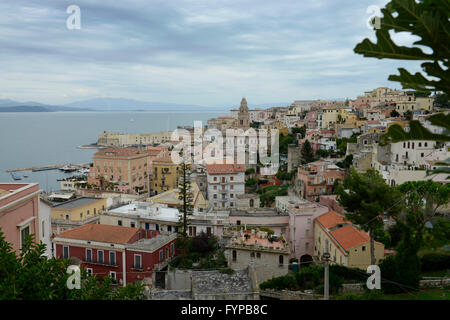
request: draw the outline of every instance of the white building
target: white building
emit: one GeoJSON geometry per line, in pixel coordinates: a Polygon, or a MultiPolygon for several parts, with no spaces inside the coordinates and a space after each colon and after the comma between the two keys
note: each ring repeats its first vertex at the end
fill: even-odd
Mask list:
{"type": "Polygon", "coordinates": [[[245,166],[241,164],[212,164],[210,165],[206,165],[208,190],[208,199],[213,207],[214,208],[233,208],[237,207],[237,195],[241,195],[245,193],[245,166]]]}
{"type": "Polygon", "coordinates": [[[39,197],[39,238],[42,243],[46,245],[46,250],[44,254],[48,258],[55,257],[54,253],[51,239],[52,234],[51,219],[51,213],[50,215],[52,203],[39,197]]]}

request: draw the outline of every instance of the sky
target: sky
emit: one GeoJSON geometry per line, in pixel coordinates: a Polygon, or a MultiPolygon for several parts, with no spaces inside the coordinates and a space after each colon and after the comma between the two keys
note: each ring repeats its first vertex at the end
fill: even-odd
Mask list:
{"type": "MultiPolygon", "coordinates": [[[[397,67],[407,67],[411,72],[419,71],[418,63],[365,58],[353,52],[354,46],[365,38],[375,39],[374,32],[366,26],[371,13],[366,12],[369,6],[384,7],[388,0],[140,0],[69,0],[0,0],[0,99],[60,104],[100,97],[127,98],[139,100],[210,106],[237,105],[244,95],[250,105],[309,99],[355,98],[366,91],[382,86],[401,89],[401,84],[387,81],[389,74],[397,73],[397,67]],[[66,23],[71,14],[65,11],[71,5],[78,5],[81,15],[81,29],[68,29],[66,23]]],[[[408,45],[413,41],[405,32],[392,36],[401,44],[408,45]]]]}

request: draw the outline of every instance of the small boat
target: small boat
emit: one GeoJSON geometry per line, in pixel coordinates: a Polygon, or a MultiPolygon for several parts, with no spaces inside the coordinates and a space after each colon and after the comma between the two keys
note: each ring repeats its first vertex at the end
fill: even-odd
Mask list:
{"type": "Polygon", "coordinates": [[[18,176],[16,173],[12,172],[11,171],[11,175],[14,180],[22,180],[22,177],[18,176]]]}
{"type": "Polygon", "coordinates": [[[72,172],[77,170],[77,168],[69,165],[67,165],[65,166],[60,168],[60,170],[64,171],[65,172],[72,172]]]}
{"type": "Polygon", "coordinates": [[[26,174],[23,175],[24,178],[28,178],[30,176],[26,174]]]}

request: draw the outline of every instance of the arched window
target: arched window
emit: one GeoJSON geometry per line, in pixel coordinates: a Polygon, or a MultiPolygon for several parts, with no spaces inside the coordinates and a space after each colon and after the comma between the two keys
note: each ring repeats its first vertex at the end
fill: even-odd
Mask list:
{"type": "Polygon", "coordinates": [[[283,255],[280,255],[279,258],[279,262],[280,266],[284,264],[284,259],[283,255]]]}

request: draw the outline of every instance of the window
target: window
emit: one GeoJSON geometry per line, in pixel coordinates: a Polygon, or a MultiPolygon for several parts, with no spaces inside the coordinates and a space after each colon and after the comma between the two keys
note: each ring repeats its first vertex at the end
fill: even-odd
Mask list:
{"type": "Polygon", "coordinates": [[[90,210],[87,210],[87,215],[90,215],[90,210]]]}
{"type": "Polygon", "coordinates": [[[306,237],[309,237],[309,233],[311,231],[308,229],[306,229],[305,234],[306,237]]]}
{"type": "Polygon", "coordinates": [[[118,220],[118,226],[122,226],[122,221],[120,220],[118,220]]]}
{"type": "Polygon", "coordinates": [[[253,252],[251,252],[250,255],[251,258],[254,258],[255,257],[255,253],[253,252]]]}
{"type": "Polygon", "coordinates": [[[166,247],[165,249],[165,253],[166,259],[169,258],[169,247],[166,247]]]}
{"type": "Polygon", "coordinates": [[[217,181],[217,177],[213,177],[215,178],[212,180],[217,181]]]}
{"type": "Polygon", "coordinates": [[[362,251],[365,251],[366,249],[366,247],[364,246],[362,246],[362,251]]]}
{"type": "Polygon", "coordinates": [[[104,263],[104,254],[103,250],[98,250],[97,255],[97,262],[100,263],[104,263]]]}
{"type": "Polygon", "coordinates": [[[68,259],[69,257],[69,248],[68,246],[64,246],[63,249],[63,258],[68,259]]]}
{"type": "Polygon", "coordinates": [[[116,252],[112,251],[109,254],[109,259],[110,265],[116,265],[116,252]]]}
{"type": "Polygon", "coordinates": [[[237,260],[237,254],[236,250],[233,250],[232,253],[232,258],[233,262],[236,262],[237,260]]]}
{"type": "Polygon", "coordinates": [[[96,215],[96,208],[92,209],[94,210],[94,215],[96,215]]]}
{"type": "Polygon", "coordinates": [[[87,271],[87,275],[90,276],[93,274],[93,269],[91,268],[87,268],[86,271],[87,271]]]}
{"type": "Polygon", "coordinates": [[[160,250],[159,253],[159,261],[162,261],[164,259],[163,254],[163,250],[160,250]]]}
{"type": "Polygon", "coordinates": [[[20,230],[21,234],[21,241],[22,247],[25,242],[27,236],[29,235],[30,231],[30,227],[28,226],[20,230]]]}
{"type": "Polygon", "coordinates": [[[130,225],[133,229],[135,226],[135,222],[130,222],[130,225]]]}
{"type": "Polygon", "coordinates": [[[258,252],[256,253],[256,257],[260,259],[261,258],[261,254],[262,253],[258,252]]]}
{"type": "Polygon", "coordinates": [[[86,262],[91,262],[92,260],[92,249],[86,249],[86,262]]]}
{"type": "Polygon", "coordinates": [[[232,175],[230,178],[230,181],[234,181],[234,177],[232,175]]]}
{"type": "Polygon", "coordinates": [[[211,227],[207,227],[207,235],[208,237],[211,236],[211,227]]]}
{"type": "Polygon", "coordinates": [[[114,271],[110,271],[110,276],[114,281],[118,280],[116,278],[116,272],[114,271]]]}
{"type": "Polygon", "coordinates": [[[70,215],[66,214],[66,220],[69,220],[69,216],[70,215]]]}
{"type": "Polygon", "coordinates": [[[45,235],[45,221],[42,221],[42,236],[44,239],[45,235]]]}
{"type": "Polygon", "coordinates": [[[150,224],[149,223],[145,223],[145,229],[148,230],[150,229],[150,224]]]}
{"type": "Polygon", "coordinates": [[[305,244],[305,250],[309,250],[309,244],[307,241],[305,244]]]}
{"type": "Polygon", "coordinates": [[[174,244],[173,242],[170,246],[170,250],[172,254],[173,255],[174,255],[174,251],[175,247],[174,249],[174,244]]]}
{"type": "Polygon", "coordinates": [[[279,264],[281,267],[284,263],[284,259],[283,255],[280,255],[279,258],[279,264]]]}
{"type": "Polygon", "coordinates": [[[140,269],[142,268],[141,261],[141,255],[135,254],[134,257],[134,268],[136,269],[140,269]]]}

